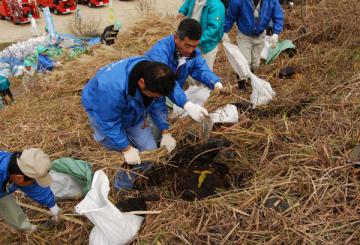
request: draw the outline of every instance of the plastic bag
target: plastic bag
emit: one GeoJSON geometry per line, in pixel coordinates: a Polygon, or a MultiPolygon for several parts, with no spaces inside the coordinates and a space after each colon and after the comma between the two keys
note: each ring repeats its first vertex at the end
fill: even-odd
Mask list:
{"type": "Polygon", "coordinates": [[[248,77],[251,73],[250,68],[246,59],[237,46],[228,42],[224,42],[223,44],[226,56],[229,62],[235,71],[240,77],[242,79],[248,77]]]}
{"type": "Polygon", "coordinates": [[[78,199],[82,197],[83,197],[83,193],[82,188],[74,179],[73,177],[67,174],[58,172],[51,170],[50,173],[51,176],[53,181],[50,187],[56,198],[56,200],[61,200],[78,199]]]}
{"type": "Polygon", "coordinates": [[[253,109],[254,108],[259,105],[264,105],[268,103],[272,100],[275,95],[275,93],[269,83],[261,79],[251,72],[251,71],[245,57],[242,54],[239,48],[235,45],[234,45],[227,42],[223,43],[226,55],[231,65],[235,71],[241,78],[245,78],[250,77],[251,80],[252,90],[253,88],[250,100],[253,105],[253,109]]]}
{"type": "Polygon", "coordinates": [[[123,213],[118,209],[108,200],[109,186],[109,181],[107,176],[101,169],[95,172],[91,188],[84,199],[74,208],[78,214],[85,215],[95,226],[90,233],[89,242],[90,245],[113,245],[126,244],[134,239],[144,219],[143,217],[127,213],[123,213]]]}
{"type": "Polygon", "coordinates": [[[269,49],[271,45],[271,36],[266,35],[264,41],[264,47],[261,52],[261,59],[266,60],[267,60],[269,49]]]}
{"type": "Polygon", "coordinates": [[[238,111],[236,106],[231,104],[228,104],[224,106],[220,108],[219,108],[214,112],[209,115],[213,123],[237,123],[239,119],[238,111]]]}
{"type": "Polygon", "coordinates": [[[250,76],[251,80],[251,84],[253,89],[250,98],[251,103],[253,104],[253,108],[254,108],[259,105],[264,105],[268,103],[272,100],[275,95],[275,93],[269,83],[261,79],[252,73],[250,76]]]}

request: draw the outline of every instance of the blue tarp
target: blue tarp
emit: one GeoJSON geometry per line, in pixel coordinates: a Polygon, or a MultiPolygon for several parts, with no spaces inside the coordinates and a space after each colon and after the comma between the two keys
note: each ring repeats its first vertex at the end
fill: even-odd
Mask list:
{"type": "Polygon", "coordinates": [[[54,63],[47,55],[39,54],[38,57],[37,71],[40,72],[46,72],[47,70],[52,71],[54,67],[54,63]]]}

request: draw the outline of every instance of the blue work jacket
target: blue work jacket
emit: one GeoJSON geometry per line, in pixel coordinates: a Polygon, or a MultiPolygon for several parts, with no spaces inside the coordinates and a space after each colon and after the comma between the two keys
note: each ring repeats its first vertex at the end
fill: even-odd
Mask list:
{"type": "Polygon", "coordinates": [[[271,19],[273,22],[273,32],[277,34],[281,33],[283,29],[284,18],[284,14],[281,6],[278,0],[261,0],[262,2],[260,9],[258,23],[255,23],[254,12],[255,8],[254,5],[253,0],[231,0],[228,8],[226,12],[225,23],[224,28],[224,32],[228,33],[231,29],[235,21],[239,30],[244,34],[250,36],[257,36],[261,35],[268,26],[271,19]]]}
{"type": "Polygon", "coordinates": [[[25,193],[29,197],[38,203],[45,206],[49,208],[53,207],[55,204],[55,197],[50,188],[51,187],[42,187],[38,185],[36,181],[32,184],[28,186],[18,186],[14,183],[10,184],[8,188],[5,185],[7,184],[9,177],[9,170],[8,170],[12,153],[0,151],[0,198],[6,195],[10,194],[16,190],[19,189],[25,193]]]}
{"type": "MultiPolygon", "coordinates": [[[[200,22],[202,29],[202,34],[199,46],[202,52],[205,54],[213,50],[218,44],[221,40],[223,35],[223,28],[225,17],[225,9],[223,3],[219,0],[207,0],[203,8],[201,13],[200,22]]],[[[180,8],[178,12],[185,16],[191,17],[195,4],[195,0],[186,0],[180,8]]]]}
{"type": "Polygon", "coordinates": [[[102,134],[106,136],[110,143],[111,148],[118,150],[125,148],[129,145],[129,140],[125,130],[128,128],[136,125],[144,120],[148,114],[151,116],[156,126],[162,131],[170,127],[167,120],[168,112],[164,96],[158,99],[154,99],[150,105],[145,108],[140,90],[136,88],[136,92],[134,96],[130,95],[128,91],[128,79],[132,70],[137,63],[143,61],[151,59],[143,57],[134,57],[115,62],[104,67],[99,70],[94,77],[89,80],[85,86],[82,93],[82,103],[88,114],[94,118],[99,126],[102,134]]]}
{"type": "Polygon", "coordinates": [[[208,66],[199,49],[196,49],[194,55],[186,60],[186,62],[179,67],[178,66],[179,62],[176,56],[176,47],[174,37],[174,35],[170,35],[158,41],[145,55],[156,61],[161,62],[167,65],[174,71],[177,76],[176,84],[174,89],[172,93],[168,96],[172,102],[181,107],[183,107],[188,100],[183,90],[183,87],[189,75],[193,78],[197,80],[205,85],[211,89],[214,89],[214,84],[220,81],[220,78],[212,72],[208,66]]]}

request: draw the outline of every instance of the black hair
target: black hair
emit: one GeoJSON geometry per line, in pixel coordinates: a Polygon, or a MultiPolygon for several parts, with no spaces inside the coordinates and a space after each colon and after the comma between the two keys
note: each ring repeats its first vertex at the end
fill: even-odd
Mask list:
{"type": "Polygon", "coordinates": [[[162,63],[150,61],[143,64],[142,67],[142,77],[145,83],[145,89],[152,92],[161,94],[161,95],[165,96],[169,95],[172,91],[175,85],[176,76],[174,72],[166,65],[162,63]]]}
{"type": "Polygon", "coordinates": [[[9,175],[23,175],[24,177],[24,181],[32,180],[33,179],[29,177],[24,174],[21,170],[18,165],[17,160],[21,156],[22,152],[14,152],[11,157],[10,160],[9,169],[8,167],[9,173],[9,175]]]}
{"type": "Polygon", "coordinates": [[[176,33],[180,40],[184,40],[186,36],[187,37],[191,40],[199,40],[201,39],[202,31],[201,24],[196,20],[191,18],[187,18],[183,20],[182,20],[179,25],[177,29],[176,33]]]}

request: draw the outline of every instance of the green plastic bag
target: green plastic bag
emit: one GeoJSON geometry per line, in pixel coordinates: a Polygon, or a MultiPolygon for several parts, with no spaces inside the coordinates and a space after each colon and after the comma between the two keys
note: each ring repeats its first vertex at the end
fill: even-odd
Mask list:
{"type": "Polygon", "coordinates": [[[296,48],[292,41],[290,40],[285,40],[281,42],[278,42],[275,48],[273,49],[270,45],[268,52],[266,63],[266,64],[270,64],[271,63],[279,56],[281,52],[287,49],[294,49],[296,48]]]}
{"type": "Polygon", "coordinates": [[[76,181],[76,182],[80,184],[83,190],[83,193],[86,194],[90,189],[92,181],[93,175],[92,166],[88,163],[84,161],[80,160],[76,160],[71,158],[64,157],[53,161],[52,164],[53,162],[52,170],[56,171],[57,172],[65,173],[70,175],[73,176],[76,181]]]}

